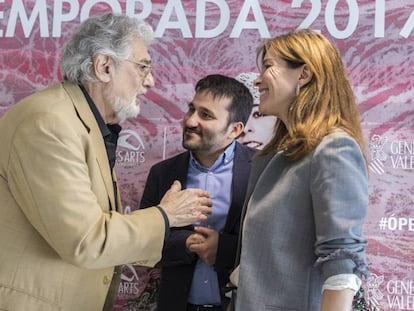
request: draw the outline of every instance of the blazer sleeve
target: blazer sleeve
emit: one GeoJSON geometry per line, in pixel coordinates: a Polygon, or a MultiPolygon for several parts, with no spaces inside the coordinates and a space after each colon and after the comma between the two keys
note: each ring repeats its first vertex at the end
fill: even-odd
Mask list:
{"type": "Polygon", "coordinates": [[[367,172],[364,157],[356,141],[346,135],[338,135],[334,134],[324,139],[315,151],[311,166],[311,190],[314,212],[314,217],[316,229],[316,237],[315,252],[319,258],[318,263],[321,267],[325,278],[342,273],[355,273],[361,276],[362,271],[366,270],[365,257],[365,249],[367,241],[362,234],[362,227],[367,212],[368,200],[368,183],[367,172]]]}
{"type": "Polygon", "coordinates": [[[15,199],[30,223],[55,251],[64,260],[76,266],[94,269],[111,267],[125,263],[138,262],[145,265],[153,265],[160,259],[165,230],[163,215],[155,208],[124,215],[108,209],[108,195],[100,171],[109,168],[100,168],[96,161],[96,146],[85,127],[76,117],[75,112],[70,110],[58,111],[53,110],[45,112],[40,112],[35,115],[29,115],[17,128],[11,149],[8,167],[8,178],[11,191],[15,199]]]}

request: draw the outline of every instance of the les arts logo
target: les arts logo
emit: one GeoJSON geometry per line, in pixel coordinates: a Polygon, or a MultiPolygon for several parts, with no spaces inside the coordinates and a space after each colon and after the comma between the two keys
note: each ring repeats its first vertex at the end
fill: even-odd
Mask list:
{"type": "Polygon", "coordinates": [[[138,166],[145,162],[145,147],[143,142],[140,136],[136,132],[132,130],[126,129],[127,130],[122,130],[118,139],[118,147],[116,153],[116,159],[117,165],[128,167],[138,166]]]}

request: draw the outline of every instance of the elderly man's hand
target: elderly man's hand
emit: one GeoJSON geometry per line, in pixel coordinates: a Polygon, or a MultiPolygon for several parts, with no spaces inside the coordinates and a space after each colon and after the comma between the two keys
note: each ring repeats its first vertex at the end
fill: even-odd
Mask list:
{"type": "Polygon", "coordinates": [[[212,202],[208,192],[200,189],[189,189],[181,190],[181,184],[179,181],[175,181],[170,188],[165,194],[161,201],[159,206],[164,210],[168,218],[171,227],[179,227],[188,225],[199,221],[203,221],[207,220],[207,215],[211,214],[212,210],[212,202]]]}

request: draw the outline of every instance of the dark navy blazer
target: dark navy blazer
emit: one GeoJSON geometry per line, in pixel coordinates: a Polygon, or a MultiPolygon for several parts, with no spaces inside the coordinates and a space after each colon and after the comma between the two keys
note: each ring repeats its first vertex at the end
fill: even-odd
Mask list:
{"type": "MultiPolygon", "coordinates": [[[[195,266],[198,259],[197,255],[187,250],[185,241],[193,232],[192,225],[181,228],[172,228],[169,238],[165,241],[161,263],[161,280],[158,298],[158,311],[171,310],[179,311],[186,310],[187,299],[191,286],[195,266]]],[[[232,201],[223,231],[220,235],[215,268],[218,274],[220,288],[224,287],[228,281],[230,273],[234,266],[240,224],[241,212],[243,205],[250,173],[251,159],[256,150],[236,143],[233,170],[232,195],[232,201]]],[[[190,153],[187,151],[176,156],[153,165],[149,173],[140,205],[141,208],[157,205],[174,180],[179,180],[185,189],[190,153]]]]}

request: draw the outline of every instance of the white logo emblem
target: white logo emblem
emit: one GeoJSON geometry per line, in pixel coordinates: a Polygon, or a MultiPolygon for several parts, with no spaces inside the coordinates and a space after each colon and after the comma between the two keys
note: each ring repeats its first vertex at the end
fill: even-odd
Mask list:
{"type": "Polygon", "coordinates": [[[388,139],[379,135],[373,135],[369,143],[369,145],[371,156],[371,161],[368,166],[371,171],[376,174],[381,175],[385,173],[384,166],[383,162],[387,159],[387,155],[383,150],[384,146],[388,139]]]}
{"type": "Polygon", "coordinates": [[[145,149],[144,143],[143,142],[139,135],[135,132],[131,130],[122,130],[118,139],[118,146],[131,150],[136,151],[145,149]]]}
{"type": "Polygon", "coordinates": [[[384,281],[384,277],[383,275],[379,276],[371,272],[369,278],[368,276],[367,285],[367,299],[372,306],[377,308],[373,310],[379,310],[380,305],[379,301],[381,301],[384,297],[384,296],[380,290],[380,286],[384,281]]]}

